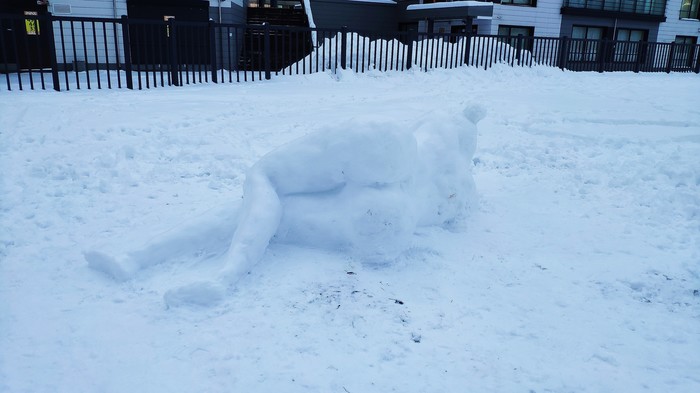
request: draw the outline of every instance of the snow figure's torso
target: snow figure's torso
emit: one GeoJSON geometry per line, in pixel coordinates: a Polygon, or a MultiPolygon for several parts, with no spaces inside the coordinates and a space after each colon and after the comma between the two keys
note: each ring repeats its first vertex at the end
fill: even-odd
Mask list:
{"type": "MultiPolygon", "coordinates": [[[[392,259],[408,247],[416,227],[428,225],[451,226],[463,217],[474,199],[474,187],[470,169],[476,138],[475,126],[461,115],[454,119],[437,115],[432,120],[424,122],[416,129],[401,128],[394,124],[370,122],[354,122],[303,137],[266,155],[251,170],[248,176],[266,178],[276,193],[279,201],[270,198],[270,211],[279,210],[278,226],[274,231],[273,241],[349,252],[366,260],[374,261],[392,259]]],[[[265,199],[256,197],[260,190],[246,186],[246,204],[264,203],[265,199]]]]}

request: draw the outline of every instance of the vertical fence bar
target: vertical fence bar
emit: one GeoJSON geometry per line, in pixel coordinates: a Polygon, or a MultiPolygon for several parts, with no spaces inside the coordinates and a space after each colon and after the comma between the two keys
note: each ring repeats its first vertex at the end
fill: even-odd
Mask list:
{"type": "Polygon", "coordinates": [[[134,42],[136,50],[136,54],[138,55],[136,72],[138,84],[138,89],[142,91],[142,79],[141,74],[143,66],[145,63],[145,50],[142,50],[141,43],[142,45],[141,38],[145,36],[143,29],[146,27],[139,23],[133,25],[137,36],[134,42]]]}
{"type": "Polygon", "coordinates": [[[270,40],[270,26],[268,23],[264,23],[264,41],[263,45],[264,55],[264,63],[265,79],[270,81],[271,77],[271,63],[270,40]]]}
{"type": "Polygon", "coordinates": [[[117,32],[118,31],[116,22],[112,22],[112,26],[114,42],[116,63],[117,79],[117,85],[120,89],[122,87],[121,80],[121,67],[122,69],[121,63],[119,47],[117,32]]]}
{"type": "Polygon", "coordinates": [[[341,48],[340,59],[341,67],[343,70],[346,68],[347,56],[347,30],[348,30],[347,26],[342,26],[341,29],[341,48]]]}
{"type": "Polygon", "coordinates": [[[63,63],[64,73],[64,77],[66,84],[66,90],[70,90],[69,77],[67,59],[66,53],[65,40],[63,28],[63,21],[59,20],[60,37],[61,43],[61,50],[63,63]]]}
{"type": "MultiPolygon", "coordinates": [[[[229,83],[232,83],[232,67],[236,66],[236,70],[238,68],[237,65],[234,65],[233,55],[233,51],[231,45],[231,37],[232,35],[230,26],[226,26],[226,37],[228,68],[228,79],[229,83]]],[[[238,53],[237,46],[235,53],[238,53]]],[[[223,46],[223,39],[222,44],[223,46]]],[[[235,27],[234,30],[235,33],[235,27]]]]}
{"type": "Polygon", "coordinates": [[[157,86],[157,68],[161,65],[157,63],[156,52],[156,39],[160,30],[159,26],[155,25],[147,25],[147,33],[144,34],[144,37],[149,37],[149,44],[143,46],[150,56],[146,55],[145,58],[150,60],[149,64],[146,64],[146,87],[149,88],[151,83],[155,89],[157,86]]]}
{"type": "Polygon", "coordinates": [[[218,83],[218,68],[217,60],[218,62],[217,52],[216,37],[217,39],[216,31],[216,27],[213,21],[209,21],[208,25],[209,41],[209,47],[211,74],[211,81],[214,83],[218,83]]]}
{"type": "MultiPolygon", "coordinates": [[[[23,90],[23,86],[21,74],[20,58],[18,50],[17,45],[13,45],[14,58],[16,61],[17,71],[16,76],[17,74],[18,86],[20,91],[23,90]]],[[[18,43],[17,38],[16,29],[12,28],[11,27],[12,37],[12,41],[10,42],[18,43]]]]}
{"type": "Polygon", "coordinates": [[[89,61],[87,45],[87,41],[85,31],[85,21],[81,21],[80,23],[81,27],[81,35],[83,42],[83,55],[85,66],[85,71],[87,83],[87,88],[91,90],[91,81],[89,69],[89,61]]]}
{"type": "Polygon", "coordinates": [[[367,37],[362,36],[362,60],[361,73],[363,73],[365,72],[366,56],[365,56],[367,52],[366,53],[366,49],[367,37]]]}
{"type": "MultiPolygon", "coordinates": [[[[37,41],[36,45],[37,55],[38,64],[37,67],[39,71],[40,78],[42,89],[43,91],[46,88],[44,75],[43,68],[44,63],[41,52],[41,42],[37,41]]],[[[37,23],[42,26],[44,19],[37,19],[37,23]]]]}
{"type": "Polygon", "coordinates": [[[91,24],[93,39],[93,47],[95,59],[96,74],[98,89],[101,89],[101,82],[100,69],[99,54],[97,40],[97,34],[96,27],[94,19],[91,24]]]}
{"type": "Polygon", "coordinates": [[[236,50],[235,64],[236,70],[236,82],[240,84],[240,70],[242,65],[245,72],[245,67],[244,60],[243,56],[245,55],[244,50],[244,38],[240,38],[241,31],[245,33],[244,27],[236,26],[234,29],[234,43],[236,50]],[[238,44],[240,40],[240,45],[238,44]]]}
{"type": "MultiPolygon", "coordinates": [[[[50,55],[51,69],[53,88],[56,91],[60,91],[60,80],[57,61],[57,57],[55,41],[55,36],[53,28],[54,20],[53,16],[49,15],[47,23],[47,27],[48,43],[50,55]]],[[[0,27],[1,30],[1,24],[0,27]]]]}
{"type": "MultiPolygon", "coordinates": [[[[22,34],[23,38],[24,45],[29,77],[30,85],[30,90],[34,90],[33,70],[33,66],[30,55],[30,47],[28,39],[28,35],[26,34],[22,34]]],[[[18,67],[19,68],[19,57],[17,57],[18,61],[18,67]]],[[[18,69],[18,76],[20,73],[18,69]]]]}
{"type": "Polygon", "coordinates": [[[75,76],[76,82],[76,88],[80,90],[80,80],[78,71],[77,54],[77,46],[75,36],[75,30],[74,21],[70,21],[71,41],[72,45],[73,59],[73,72],[75,76]]]}
{"type": "Polygon", "coordinates": [[[414,49],[414,39],[415,35],[414,31],[410,30],[407,34],[407,42],[406,47],[407,51],[405,67],[408,70],[410,70],[412,66],[413,53],[414,49]]]}
{"type": "Polygon", "coordinates": [[[112,88],[110,71],[109,58],[108,38],[107,35],[107,23],[103,21],[102,24],[104,50],[105,52],[105,59],[106,69],[107,81],[108,89],[112,88]]]}
{"type": "Polygon", "coordinates": [[[470,66],[471,58],[471,45],[472,37],[471,33],[467,27],[466,31],[465,38],[464,36],[465,43],[463,47],[464,49],[464,63],[468,66],[470,66]]]}

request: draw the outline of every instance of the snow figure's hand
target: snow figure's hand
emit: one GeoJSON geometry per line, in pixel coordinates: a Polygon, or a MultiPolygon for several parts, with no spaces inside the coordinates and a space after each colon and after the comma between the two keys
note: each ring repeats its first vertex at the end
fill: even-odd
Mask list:
{"type": "Polygon", "coordinates": [[[225,287],[214,282],[208,281],[203,281],[190,284],[168,291],[164,296],[165,303],[169,307],[192,306],[206,307],[215,305],[221,301],[225,294],[225,287]]]}

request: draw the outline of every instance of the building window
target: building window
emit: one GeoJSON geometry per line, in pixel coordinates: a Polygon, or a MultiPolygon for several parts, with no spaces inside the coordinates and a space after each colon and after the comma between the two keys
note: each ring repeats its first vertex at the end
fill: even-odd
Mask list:
{"type": "Polygon", "coordinates": [[[693,36],[676,36],[674,41],[675,45],[673,56],[673,68],[688,68],[692,66],[695,53],[698,49],[696,46],[697,42],[697,38],[693,36]]]}
{"type": "MultiPolygon", "coordinates": [[[[534,27],[528,26],[499,25],[498,30],[499,39],[499,41],[503,42],[515,48],[518,46],[518,36],[529,37],[534,37],[534,27]]],[[[533,43],[533,39],[523,39],[521,44],[523,49],[530,51],[532,50],[533,43]]]]}
{"type": "MultiPolygon", "coordinates": [[[[614,12],[619,12],[643,15],[664,16],[666,5],[666,0],[563,0],[564,13],[569,8],[585,9],[599,11],[599,13],[614,12]]],[[[673,0],[676,1],[699,1],[697,0],[673,0]]]]}
{"type": "Polygon", "coordinates": [[[597,58],[600,41],[604,36],[605,28],[592,26],[573,26],[572,33],[572,39],[569,60],[576,61],[595,61],[597,58]]]}
{"type": "Polygon", "coordinates": [[[680,17],[682,19],[700,19],[699,10],[700,0],[681,0],[680,17]]]}
{"type": "Polygon", "coordinates": [[[636,62],[638,57],[641,42],[646,41],[648,32],[645,30],[622,28],[616,30],[616,39],[614,55],[614,62],[636,62]]]}
{"type": "Polygon", "coordinates": [[[537,0],[501,0],[500,4],[506,5],[510,5],[527,6],[536,7],[537,3],[537,0]]]}

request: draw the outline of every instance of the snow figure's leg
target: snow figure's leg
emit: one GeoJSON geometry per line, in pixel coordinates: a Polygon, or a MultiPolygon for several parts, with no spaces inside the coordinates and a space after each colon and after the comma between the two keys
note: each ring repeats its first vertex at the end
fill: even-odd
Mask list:
{"type": "Polygon", "coordinates": [[[243,206],[239,218],[239,222],[226,257],[225,265],[221,273],[221,283],[227,286],[232,286],[254,266],[263,256],[272,238],[278,229],[282,215],[282,207],[279,195],[266,174],[260,168],[255,168],[248,173],[245,186],[243,206]]]}
{"type": "Polygon", "coordinates": [[[271,239],[278,229],[282,214],[282,206],[276,191],[266,174],[257,168],[253,168],[247,175],[244,192],[243,206],[238,217],[238,223],[228,251],[225,256],[225,264],[216,281],[205,281],[197,282],[168,291],[163,298],[169,307],[176,307],[185,305],[202,306],[210,306],[215,304],[223,298],[227,288],[235,285],[238,280],[250,270],[252,266],[261,259],[271,239]]]}
{"type": "Polygon", "coordinates": [[[138,271],[182,256],[193,255],[210,254],[214,255],[224,253],[236,228],[237,217],[240,204],[236,204],[220,209],[213,210],[186,224],[178,226],[168,231],[158,235],[141,246],[118,256],[113,256],[103,251],[93,250],[84,253],[88,266],[118,281],[130,280],[138,271]]]}

